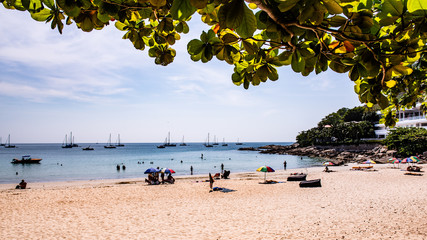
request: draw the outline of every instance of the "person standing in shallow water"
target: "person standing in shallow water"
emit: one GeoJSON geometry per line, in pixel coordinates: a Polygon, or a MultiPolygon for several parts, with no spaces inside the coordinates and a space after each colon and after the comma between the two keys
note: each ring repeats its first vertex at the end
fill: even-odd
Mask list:
{"type": "Polygon", "coordinates": [[[193,174],[193,167],[191,165],[190,170],[192,176],[193,174]]]}
{"type": "Polygon", "coordinates": [[[286,159],[283,164],[284,166],[284,170],[286,170],[287,166],[287,164],[286,159]]]}

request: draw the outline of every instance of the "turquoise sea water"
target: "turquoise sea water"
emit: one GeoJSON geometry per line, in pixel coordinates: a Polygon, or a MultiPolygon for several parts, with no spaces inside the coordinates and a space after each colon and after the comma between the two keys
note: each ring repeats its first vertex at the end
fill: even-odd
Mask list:
{"type": "Polygon", "coordinates": [[[15,144],[17,148],[6,148],[0,147],[0,183],[16,183],[23,179],[29,182],[65,181],[84,180],[134,178],[145,177],[144,171],[148,168],[165,167],[173,169],[177,175],[190,175],[190,166],[193,166],[194,175],[221,172],[220,164],[224,164],[224,169],[229,170],[233,173],[240,172],[253,172],[262,165],[267,165],[278,170],[283,169],[283,161],[287,160],[287,169],[309,167],[322,165],[320,159],[287,155],[281,155],[261,154],[256,151],[238,151],[239,147],[258,147],[270,144],[287,145],[292,143],[253,142],[239,145],[230,142],[228,146],[215,145],[211,148],[207,148],[201,143],[190,143],[186,146],[167,147],[163,149],[156,148],[161,143],[129,143],[124,146],[113,149],[105,149],[103,144],[82,144],[78,147],[70,148],[62,148],[60,144],[15,144]],[[11,164],[12,158],[21,158],[22,155],[30,155],[34,158],[43,158],[40,164],[11,164]],[[116,164],[127,166],[125,170],[116,171],[116,164]],[[83,151],[82,148],[90,145],[95,149],[92,151],[83,151]]]}

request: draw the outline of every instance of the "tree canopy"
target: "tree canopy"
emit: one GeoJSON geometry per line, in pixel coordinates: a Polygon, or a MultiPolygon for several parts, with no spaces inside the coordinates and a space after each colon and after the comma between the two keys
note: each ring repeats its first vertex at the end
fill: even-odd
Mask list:
{"type": "Polygon", "coordinates": [[[325,144],[357,144],[363,142],[361,139],[366,138],[374,138],[375,134],[374,127],[379,118],[375,111],[372,111],[366,107],[355,107],[351,109],[345,108],[338,109],[338,111],[327,115],[318,123],[316,127],[310,129],[299,133],[296,138],[297,142],[302,146],[325,144]]]}
{"type": "Polygon", "coordinates": [[[339,73],[347,73],[361,102],[369,107],[378,106],[382,109],[384,114],[383,120],[387,126],[394,126],[396,122],[395,112],[400,109],[410,108],[421,102],[423,112],[427,112],[427,59],[427,2],[423,0],[55,0],[0,0],[5,8],[29,12],[33,20],[49,22],[52,29],[57,29],[61,34],[65,24],[69,25],[74,22],[82,31],[89,32],[94,29],[99,30],[113,21],[117,29],[124,31],[123,39],[129,39],[137,50],[149,48],[148,53],[155,63],[165,66],[173,62],[176,52],[172,47],[182,36],[190,30],[187,23],[196,12],[207,26],[198,39],[191,40],[187,45],[187,49],[193,61],[209,62],[215,57],[219,60],[234,65],[234,72],[231,77],[234,84],[247,88],[251,85],[256,86],[268,80],[275,81],[279,79],[277,68],[288,65],[296,72],[306,76],[312,73],[318,74],[329,69],[339,73]]]}

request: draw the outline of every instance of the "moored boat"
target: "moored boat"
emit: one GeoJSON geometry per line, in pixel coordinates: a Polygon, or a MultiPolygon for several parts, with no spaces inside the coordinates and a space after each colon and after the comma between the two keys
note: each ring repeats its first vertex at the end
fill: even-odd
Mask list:
{"type": "Polygon", "coordinates": [[[39,158],[31,158],[31,156],[29,155],[25,155],[20,159],[14,158],[11,163],[18,164],[35,163],[41,163],[39,162],[43,159],[39,158]]]}
{"type": "Polygon", "coordinates": [[[11,145],[10,142],[10,135],[9,133],[8,138],[4,146],[6,148],[15,148],[15,145],[11,145]]]}
{"type": "Polygon", "coordinates": [[[110,133],[109,139],[107,145],[104,146],[104,148],[108,149],[112,149],[117,147],[113,145],[111,143],[111,135],[110,133]]]}
{"type": "Polygon", "coordinates": [[[94,149],[92,146],[91,148],[89,144],[89,146],[85,148],[82,148],[82,150],[94,150],[94,149]]]}

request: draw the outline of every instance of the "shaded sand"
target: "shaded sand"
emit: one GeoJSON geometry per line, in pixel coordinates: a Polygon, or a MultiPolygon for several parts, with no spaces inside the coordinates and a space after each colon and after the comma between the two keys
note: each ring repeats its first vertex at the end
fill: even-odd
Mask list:
{"type": "Polygon", "coordinates": [[[266,178],[285,182],[274,184],[258,184],[264,177],[264,173],[242,173],[232,174],[230,180],[217,180],[213,185],[236,191],[226,192],[216,191],[209,193],[209,183],[201,180],[208,180],[207,176],[194,176],[178,177],[175,185],[148,186],[140,179],[94,181],[59,183],[29,183],[27,190],[15,190],[12,184],[0,184],[0,239],[427,239],[427,176],[408,176],[398,169],[391,169],[389,165],[375,165],[376,172],[350,171],[351,166],[329,167],[336,172],[326,173],[322,172],[323,168],[312,168],[300,170],[279,170],[274,173],[268,173],[266,178]],[[308,179],[322,178],[322,188],[299,188],[298,182],[286,182],[286,177],[292,172],[308,171],[308,179]]]}

